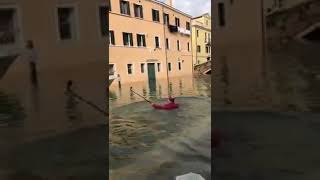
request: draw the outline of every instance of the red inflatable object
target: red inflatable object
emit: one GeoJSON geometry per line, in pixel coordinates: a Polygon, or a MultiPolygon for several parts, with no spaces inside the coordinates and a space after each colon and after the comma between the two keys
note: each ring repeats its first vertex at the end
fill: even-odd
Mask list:
{"type": "Polygon", "coordinates": [[[156,109],[167,110],[171,110],[175,109],[179,107],[179,105],[173,102],[167,102],[169,103],[161,104],[154,104],[153,102],[152,107],[156,109]]]}

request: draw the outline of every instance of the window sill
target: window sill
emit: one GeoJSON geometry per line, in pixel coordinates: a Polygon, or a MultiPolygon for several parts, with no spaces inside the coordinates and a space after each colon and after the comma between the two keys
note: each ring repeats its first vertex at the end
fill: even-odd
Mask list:
{"type": "Polygon", "coordinates": [[[131,15],[125,14],[120,13],[120,15],[127,17],[131,17],[131,15]]]}
{"type": "Polygon", "coordinates": [[[140,17],[139,17],[133,17],[139,20],[144,20],[143,16],[142,18],[140,17]]]}

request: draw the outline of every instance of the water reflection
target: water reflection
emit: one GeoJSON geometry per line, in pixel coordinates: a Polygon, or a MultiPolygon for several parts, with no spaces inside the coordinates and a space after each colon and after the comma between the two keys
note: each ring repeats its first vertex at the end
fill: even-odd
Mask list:
{"type": "Polygon", "coordinates": [[[203,76],[205,77],[195,79],[192,77],[170,78],[169,86],[166,79],[160,79],[156,81],[156,84],[151,84],[152,88],[147,82],[140,82],[128,84],[123,84],[121,89],[118,88],[118,85],[115,81],[109,88],[110,108],[127,104],[134,102],[143,101],[143,99],[134,95],[130,90],[130,86],[138,93],[152,100],[158,100],[156,99],[166,98],[170,95],[177,96],[204,96],[211,97],[211,76],[203,76]],[[147,90],[146,86],[150,87],[147,90]]]}
{"type": "Polygon", "coordinates": [[[24,109],[23,109],[21,104],[20,103],[17,99],[17,98],[11,95],[6,94],[0,91],[0,127],[16,127],[23,126],[23,121],[25,117],[24,109]]]}
{"type": "Polygon", "coordinates": [[[114,95],[110,100],[110,109],[111,116],[109,120],[109,142],[110,153],[109,158],[110,174],[109,179],[113,180],[124,179],[173,179],[177,175],[192,172],[200,173],[209,180],[211,175],[211,101],[210,76],[203,79],[193,79],[189,77],[170,79],[170,84],[168,85],[166,80],[158,80],[154,88],[144,89],[148,82],[144,82],[122,85],[122,93],[120,97],[117,86],[110,86],[110,92],[114,95]],[[176,97],[176,101],[182,106],[179,109],[171,111],[160,111],[152,109],[143,99],[129,92],[131,87],[140,94],[153,101],[157,102],[161,102],[170,94],[176,97]]]}
{"type": "Polygon", "coordinates": [[[10,69],[1,80],[0,87],[0,179],[59,179],[63,180],[72,179],[102,179],[106,177],[107,161],[107,157],[106,125],[105,116],[92,107],[85,103],[65,94],[65,83],[69,78],[77,82],[77,89],[75,86],[75,91],[85,98],[89,100],[99,107],[103,108],[105,104],[104,93],[104,70],[100,72],[96,71],[92,71],[88,73],[88,69],[99,69],[100,63],[85,64],[85,66],[79,65],[75,65],[71,68],[61,69],[47,69],[39,72],[35,85],[30,80],[29,68],[28,64],[18,61],[14,68],[10,69]],[[16,69],[22,72],[15,72],[16,69]]]}

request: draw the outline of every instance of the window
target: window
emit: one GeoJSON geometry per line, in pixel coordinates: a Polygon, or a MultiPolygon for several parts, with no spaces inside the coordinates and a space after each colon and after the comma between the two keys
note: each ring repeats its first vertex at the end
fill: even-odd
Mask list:
{"type": "Polygon", "coordinates": [[[170,39],[166,38],[166,49],[169,49],[169,40],[170,39]]]}
{"type": "Polygon", "coordinates": [[[143,10],[142,5],[140,5],[134,4],[134,11],[135,17],[142,18],[143,18],[143,10]]]}
{"type": "Polygon", "coordinates": [[[115,45],[114,31],[109,31],[109,45],[115,45]]]}
{"type": "Polygon", "coordinates": [[[188,41],[187,46],[188,51],[190,51],[190,43],[188,41]]]}
{"type": "Polygon", "coordinates": [[[133,74],[133,64],[127,64],[127,70],[128,74],[133,74]]]}
{"type": "Polygon", "coordinates": [[[103,36],[107,36],[108,30],[108,20],[107,16],[108,10],[107,11],[108,7],[106,6],[100,6],[99,8],[100,22],[100,26],[101,30],[100,28],[101,34],[103,36]]]}
{"type": "Polygon", "coordinates": [[[159,11],[157,10],[152,9],[152,15],[153,21],[158,22],[160,22],[159,17],[159,11]]]}
{"type": "Polygon", "coordinates": [[[111,11],[111,4],[110,0],[108,0],[108,5],[107,3],[109,11],[111,11]]]}
{"type": "Polygon", "coordinates": [[[178,67],[180,71],[181,69],[181,62],[178,62],[178,67]]]}
{"type": "Polygon", "coordinates": [[[141,73],[144,73],[145,71],[145,63],[141,63],[141,73]]]}
{"type": "Polygon", "coordinates": [[[201,46],[199,44],[197,47],[197,52],[199,52],[200,54],[201,50],[201,46]]]}
{"type": "Polygon", "coordinates": [[[165,25],[169,25],[169,14],[164,13],[163,16],[163,20],[165,25]]]}
{"type": "Polygon", "coordinates": [[[180,19],[179,18],[175,18],[175,25],[178,27],[180,27],[180,19]]]}
{"type": "Polygon", "coordinates": [[[186,22],[186,29],[189,30],[190,30],[190,22],[186,22]]]}
{"type": "Polygon", "coordinates": [[[109,75],[114,75],[115,71],[115,65],[113,64],[109,64],[109,75]]]}
{"type": "Polygon", "coordinates": [[[62,7],[58,8],[58,16],[59,32],[59,36],[61,40],[65,40],[74,39],[76,35],[75,26],[75,9],[72,7],[62,7]]]}
{"type": "Polygon", "coordinates": [[[155,46],[156,48],[160,48],[159,36],[158,38],[156,35],[155,40],[155,46]]]}
{"type": "Polygon", "coordinates": [[[3,44],[5,46],[7,45],[16,43],[19,33],[15,30],[17,30],[17,27],[15,26],[17,23],[17,19],[16,17],[17,13],[17,9],[15,8],[4,8],[0,7],[0,45],[1,49],[3,44]]]}
{"type": "Polygon", "coordinates": [[[206,20],[206,25],[208,25],[208,20],[206,20]]]}
{"type": "Polygon", "coordinates": [[[224,3],[218,3],[218,10],[219,24],[221,26],[225,26],[225,8],[224,3]]]}
{"type": "Polygon", "coordinates": [[[172,70],[171,63],[168,63],[168,71],[171,71],[172,70]]]}
{"type": "Polygon", "coordinates": [[[205,42],[207,42],[207,33],[205,31],[205,42]]]}
{"type": "Polygon", "coordinates": [[[206,53],[209,53],[209,47],[206,47],[206,53]]]}
{"type": "Polygon", "coordinates": [[[157,63],[157,69],[159,73],[161,70],[161,63],[157,63]]]}
{"type": "Polygon", "coordinates": [[[212,34],[208,33],[208,40],[210,43],[211,39],[211,35],[212,34]]]}
{"type": "Polygon", "coordinates": [[[121,14],[128,15],[130,15],[130,5],[128,1],[120,0],[120,10],[121,14]]]}
{"type": "Polygon", "coordinates": [[[140,47],[146,47],[146,44],[145,35],[137,34],[137,45],[140,47]]]}
{"type": "Polygon", "coordinates": [[[199,37],[199,30],[196,31],[197,37],[199,37]]]}
{"type": "Polygon", "coordinates": [[[177,42],[177,50],[180,51],[180,43],[178,39],[177,42]]]}
{"type": "Polygon", "coordinates": [[[123,32],[123,42],[124,46],[133,46],[133,42],[132,33],[129,33],[123,32]]]}

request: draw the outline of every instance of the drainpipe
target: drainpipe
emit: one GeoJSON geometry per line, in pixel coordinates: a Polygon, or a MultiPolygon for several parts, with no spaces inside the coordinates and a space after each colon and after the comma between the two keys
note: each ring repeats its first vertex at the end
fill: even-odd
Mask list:
{"type": "Polygon", "coordinates": [[[192,29],[192,25],[193,27],[192,23],[192,19],[190,19],[191,21],[190,20],[191,34],[191,40],[190,45],[192,60],[192,77],[194,74],[194,60],[193,62],[194,58],[193,60],[194,56],[193,47],[193,43],[192,32],[193,34],[192,29]]]}
{"type": "Polygon", "coordinates": [[[196,63],[197,65],[197,61],[198,53],[197,48],[198,44],[197,43],[198,41],[197,36],[198,38],[197,29],[195,26],[195,32],[196,30],[195,34],[196,33],[195,37],[197,38],[195,38],[196,44],[196,57],[195,61],[196,59],[196,63]]]}
{"type": "MultiPolygon", "coordinates": [[[[166,41],[166,34],[165,32],[166,28],[165,30],[166,25],[164,23],[163,25],[164,40],[165,48],[166,64],[167,69],[166,67],[167,79],[168,91],[168,95],[170,95],[170,91],[169,88],[170,90],[169,85],[170,87],[169,83],[169,79],[168,64],[168,58],[167,54],[166,41]]],[[[162,6],[162,13],[163,11],[162,15],[164,12],[164,6],[162,6]]],[[[167,25],[171,24],[169,23],[171,22],[167,22],[168,23],[167,25]]]]}

